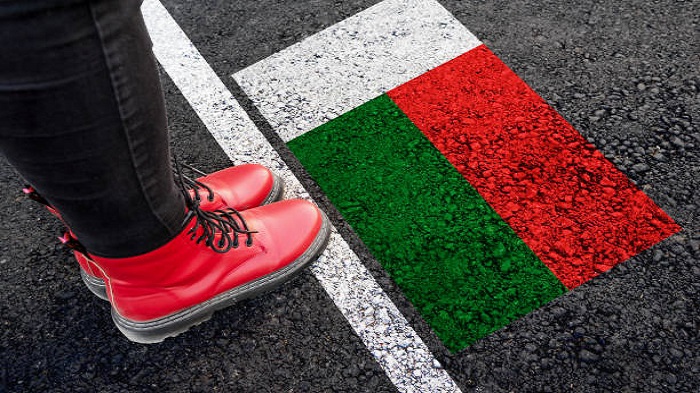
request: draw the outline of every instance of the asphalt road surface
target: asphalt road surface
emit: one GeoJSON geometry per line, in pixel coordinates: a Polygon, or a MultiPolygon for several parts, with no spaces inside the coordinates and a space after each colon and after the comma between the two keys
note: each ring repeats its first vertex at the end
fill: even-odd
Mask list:
{"type": "MultiPolygon", "coordinates": [[[[299,179],[329,215],[347,241],[456,384],[463,392],[700,392],[700,99],[700,3],[691,1],[585,1],[573,5],[552,1],[439,1],[447,9],[632,180],[684,229],[679,233],[461,351],[449,353],[321,193],[230,75],[369,7],[379,1],[201,1],[167,0],[162,3],[234,97],[238,100],[299,179]]],[[[76,262],[56,241],[62,225],[21,194],[22,181],[3,159],[0,171],[0,391],[116,391],[333,392],[371,392],[418,391],[404,385],[396,387],[383,364],[366,347],[311,271],[275,291],[213,315],[212,320],[162,344],[145,346],[128,342],[112,324],[108,304],[93,297],[81,283],[76,262]]],[[[181,159],[210,172],[231,163],[166,71],[162,70],[173,148],[181,159]]]]}

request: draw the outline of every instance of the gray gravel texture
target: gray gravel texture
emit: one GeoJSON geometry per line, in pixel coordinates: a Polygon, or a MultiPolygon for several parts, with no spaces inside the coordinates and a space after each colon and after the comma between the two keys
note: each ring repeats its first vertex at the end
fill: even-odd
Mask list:
{"type": "MultiPolygon", "coordinates": [[[[589,1],[572,4],[550,1],[444,1],[440,2],[486,44],[683,227],[682,232],[455,355],[446,351],[351,232],[233,82],[229,75],[371,5],[377,1],[199,1],[168,0],[165,5],[234,95],[241,101],[266,135],[327,211],[338,228],[464,391],[494,392],[685,392],[700,391],[700,182],[700,69],[699,3],[691,1],[589,1]]],[[[128,343],[112,325],[107,304],[92,297],[81,284],[76,265],[67,252],[54,244],[61,227],[50,215],[22,197],[20,180],[3,160],[0,170],[0,391],[108,391],[375,392],[395,389],[309,272],[274,292],[216,314],[211,321],[160,345],[145,346],[128,343]]],[[[226,167],[227,159],[166,75],[164,79],[174,149],[183,160],[208,170],[226,167]]]]}

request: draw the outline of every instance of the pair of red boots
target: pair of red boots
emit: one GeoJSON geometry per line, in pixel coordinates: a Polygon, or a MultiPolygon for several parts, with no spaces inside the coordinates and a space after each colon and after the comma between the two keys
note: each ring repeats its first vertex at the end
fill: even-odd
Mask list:
{"type": "MultiPolygon", "coordinates": [[[[187,189],[188,215],[182,232],[166,244],[148,253],[128,258],[106,258],[90,255],[69,231],[61,241],[72,248],[81,268],[83,280],[92,292],[111,303],[113,320],[121,332],[130,340],[141,343],[154,343],[179,334],[210,318],[214,311],[227,307],[239,301],[279,286],[319,257],[326,246],[330,235],[330,225],[326,216],[312,203],[302,200],[277,201],[282,197],[282,181],[264,166],[249,164],[234,167],[182,183],[182,188],[187,189]]],[[[24,190],[33,199],[43,202],[51,212],[60,218],[60,214],[30,187],[24,190]]]]}

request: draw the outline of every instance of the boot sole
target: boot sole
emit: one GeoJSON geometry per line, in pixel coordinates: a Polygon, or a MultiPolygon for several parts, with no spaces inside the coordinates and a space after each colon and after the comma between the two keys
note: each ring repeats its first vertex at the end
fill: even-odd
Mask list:
{"type": "Polygon", "coordinates": [[[87,273],[81,268],[80,273],[82,279],[87,288],[96,296],[101,299],[107,301],[109,300],[106,291],[106,286],[104,280],[97,277],[91,275],[87,273]]]}
{"type": "Polygon", "coordinates": [[[323,219],[322,224],[318,234],[307,250],[294,261],[285,267],[260,278],[220,294],[204,302],[159,319],[143,322],[134,321],[120,315],[116,310],[112,307],[112,318],[119,330],[131,341],[144,344],[158,343],[167,338],[176,336],[196,325],[209,320],[215,311],[231,306],[242,300],[259,295],[276,288],[293,278],[314,261],[318,259],[328,244],[331,232],[331,226],[329,220],[322,211],[323,219]]]}
{"type": "MultiPolygon", "coordinates": [[[[87,274],[81,267],[80,271],[81,277],[84,283],[93,294],[102,300],[109,301],[106,290],[106,286],[103,279],[87,274]]],[[[273,173],[273,183],[272,188],[269,194],[261,204],[262,205],[266,205],[278,201],[283,197],[284,191],[284,181],[277,175],[273,173]]]]}
{"type": "Polygon", "coordinates": [[[272,188],[269,194],[266,198],[260,205],[265,205],[281,200],[283,196],[284,192],[284,181],[277,175],[273,173],[273,183],[272,188]]]}

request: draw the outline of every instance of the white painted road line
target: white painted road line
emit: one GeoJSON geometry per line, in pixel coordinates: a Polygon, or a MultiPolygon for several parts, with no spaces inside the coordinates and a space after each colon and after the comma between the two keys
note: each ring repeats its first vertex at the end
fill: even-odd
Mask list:
{"type": "Polygon", "coordinates": [[[482,43],[444,8],[434,0],[386,0],[236,73],[234,78],[285,142],[289,141],[366,102],[478,46],[482,43]]]}
{"type": "MultiPolygon", "coordinates": [[[[344,316],[400,392],[460,392],[459,388],[437,361],[424,343],[335,229],[329,247],[320,260],[311,267],[312,271],[344,316]]],[[[142,9],[154,46],[154,52],[160,63],[225,152],[236,164],[244,162],[258,162],[268,166],[284,177],[287,187],[287,197],[300,197],[309,198],[308,194],[277,153],[255,126],[242,108],[167,11],[158,0],[145,0],[142,9]]]]}

